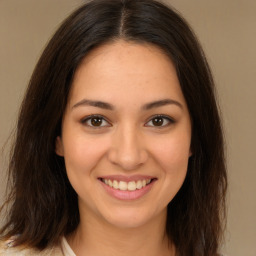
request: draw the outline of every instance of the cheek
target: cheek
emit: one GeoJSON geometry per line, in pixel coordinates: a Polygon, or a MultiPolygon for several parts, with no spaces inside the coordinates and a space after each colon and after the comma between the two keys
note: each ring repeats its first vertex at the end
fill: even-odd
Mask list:
{"type": "Polygon", "coordinates": [[[162,171],[161,173],[160,180],[162,180],[161,189],[161,193],[158,194],[161,196],[161,201],[166,205],[172,200],[180,189],[185,179],[187,172],[189,156],[190,148],[190,140],[176,139],[171,139],[160,142],[157,147],[155,147],[154,152],[155,158],[162,171]]]}
{"type": "Polygon", "coordinates": [[[174,172],[177,171],[182,170],[187,167],[188,161],[190,154],[190,141],[189,137],[183,136],[185,137],[177,137],[161,140],[163,141],[158,141],[157,146],[154,147],[154,154],[164,170],[169,170],[174,172]]]}
{"type": "Polygon", "coordinates": [[[96,179],[97,174],[92,170],[95,170],[97,165],[104,154],[105,150],[106,150],[104,145],[106,145],[103,140],[98,141],[87,136],[76,136],[78,137],[70,136],[66,136],[64,142],[64,156],[66,168],[67,175],[70,182],[72,186],[78,195],[85,200],[85,198],[94,196],[89,192],[93,189],[93,185],[96,179]]]}
{"type": "Polygon", "coordinates": [[[104,153],[106,149],[107,142],[104,142],[104,140],[95,140],[95,138],[91,138],[87,136],[76,136],[78,137],[71,136],[67,136],[64,142],[64,155],[66,166],[67,172],[70,176],[75,173],[79,175],[87,175],[91,173],[91,171],[100,160],[104,153]]]}

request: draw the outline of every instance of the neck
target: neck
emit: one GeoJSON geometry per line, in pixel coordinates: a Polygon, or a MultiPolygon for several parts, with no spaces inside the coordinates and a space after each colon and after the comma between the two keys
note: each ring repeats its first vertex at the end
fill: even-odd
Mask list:
{"type": "Polygon", "coordinates": [[[170,256],[174,255],[174,248],[170,243],[165,231],[166,217],[166,210],[148,223],[138,227],[128,228],[123,228],[114,226],[107,222],[105,222],[93,215],[87,214],[86,215],[81,214],[81,220],[79,226],[76,231],[67,238],[67,240],[77,256],[84,255],[102,255],[103,251],[105,256],[126,256],[130,255],[137,256],[145,255],[150,256],[170,256]]]}

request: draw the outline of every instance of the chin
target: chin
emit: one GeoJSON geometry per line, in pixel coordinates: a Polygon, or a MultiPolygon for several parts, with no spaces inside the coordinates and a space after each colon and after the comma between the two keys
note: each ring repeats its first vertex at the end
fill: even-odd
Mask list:
{"type": "Polygon", "coordinates": [[[149,223],[153,221],[156,217],[160,215],[161,214],[154,214],[153,211],[148,210],[150,209],[141,209],[135,208],[131,209],[127,208],[126,209],[122,208],[115,211],[111,212],[108,214],[105,213],[103,217],[108,223],[117,228],[130,229],[138,228],[148,224],[149,223]]]}

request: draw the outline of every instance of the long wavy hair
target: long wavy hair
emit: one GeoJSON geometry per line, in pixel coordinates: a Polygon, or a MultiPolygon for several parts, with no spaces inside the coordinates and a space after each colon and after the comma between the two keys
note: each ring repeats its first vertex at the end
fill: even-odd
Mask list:
{"type": "Polygon", "coordinates": [[[227,183],[223,137],[220,119],[215,97],[215,89],[211,72],[204,54],[194,34],[184,19],[173,9],[163,4],[153,0],[94,0],[83,5],[65,20],[49,42],[37,64],[30,80],[19,114],[15,139],[9,165],[9,184],[10,192],[1,210],[3,214],[5,206],[9,209],[7,219],[1,230],[2,239],[18,234],[16,245],[25,244],[42,250],[48,246],[55,244],[62,236],[70,233],[76,229],[79,223],[79,213],[76,193],[71,186],[67,177],[63,158],[56,155],[55,150],[55,141],[57,136],[61,134],[61,124],[74,74],[81,62],[91,50],[100,45],[120,39],[139,44],[147,43],[160,47],[175,65],[181,88],[187,103],[192,123],[192,155],[189,161],[187,175],[181,188],[173,200],[169,203],[166,230],[168,236],[175,246],[177,255],[182,256],[211,256],[216,255],[222,238],[225,219],[225,199],[227,183]]]}

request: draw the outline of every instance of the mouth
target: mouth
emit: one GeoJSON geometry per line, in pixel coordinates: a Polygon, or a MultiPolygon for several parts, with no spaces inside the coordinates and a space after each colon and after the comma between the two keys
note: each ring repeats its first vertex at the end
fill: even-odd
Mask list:
{"type": "Polygon", "coordinates": [[[156,180],[155,178],[149,179],[148,177],[147,179],[133,180],[128,182],[121,180],[119,181],[114,179],[100,178],[101,183],[102,182],[111,188],[118,190],[125,191],[133,191],[142,189],[156,180]]]}

